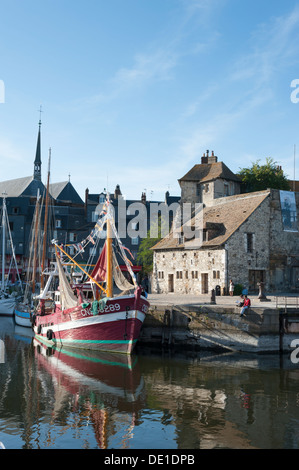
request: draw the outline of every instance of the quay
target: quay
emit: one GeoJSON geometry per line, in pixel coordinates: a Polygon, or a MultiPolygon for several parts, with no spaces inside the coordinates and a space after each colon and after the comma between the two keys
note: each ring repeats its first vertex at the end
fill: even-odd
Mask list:
{"type": "Polygon", "coordinates": [[[240,307],[235,303],[241,299],[237,296],[224,296],[196,295],[157,294],[151,293],[148,297],[150,304],[150,309],[142,328],[139,342],[141,347],[145,345],[167,348],[181,348],[195,350],[219,350],[239,352],[262,353],[290,353],[295,349],[294,342],[297,338],[299,346],[299,297],[288,293],[277,295],[268,295],[262,300],[256,295],[249,295],[251,306],[247,314],[240,318],[240,307]]]}

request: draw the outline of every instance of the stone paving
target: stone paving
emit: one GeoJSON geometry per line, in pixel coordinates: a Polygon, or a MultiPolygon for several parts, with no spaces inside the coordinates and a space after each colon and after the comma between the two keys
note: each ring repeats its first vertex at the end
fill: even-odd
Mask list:
{"type": "MultiPolygon", "coordinates": [[[[211,304],[211,295],[191,295],[187,294],[185,295],[172,293],[164,294],[160,294],[150,293],[148,297],[149,302],[153,305],[196,305],[211,304]]],[[[272,308],[276,308],[276,294],[266,294],[267,301],[261,301],[256,293],[256,295],[248,295],[251,301],[251,307],[272,308]]],[[[222,306],[226,307],[231,306],[236,306],[236,304],[240,298],[239,296],[216,296],[215,298],[217,306],[222,306]]],[[[293,294],[287,293],[281,294],[277,294],[281,299],[279,300],[283,301],[283,297],[297,297],[299,302],[298,294],[293,294]]]]}

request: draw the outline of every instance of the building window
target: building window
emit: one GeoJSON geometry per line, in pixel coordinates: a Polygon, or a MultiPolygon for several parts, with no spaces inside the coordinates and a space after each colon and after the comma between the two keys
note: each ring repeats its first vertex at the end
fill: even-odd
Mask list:
{"type": "Polygon", "coordinates": [[[251,233],[247,233],[246,236],[246,249],[247,253],[252,253],[253,251],[253,234],[251,233]]]}
{"type": "Polygon", "coordinates": [[[58,218],[55,222],[55,227],[57,228],[61,228],[62,224],[61,225],[61,220],[59,219],[58,218]]]}
{"type": "Polygon", "coordinates": [[[72,232],[69,234],[69,241],[72,242],[76,242],[77,240],[77,234],[72,232]]]}
{"type": "Polygon", "coordinates": [[[178,279],[182,279],[183,277],[183,272],[181,271],[177,271],[176,274],[176,278],[178,279]]]}
{"type": "Polygon", "coordinates": [[[13,214],[19,214],[19,207],[13,207],[12,210],[13,214]]]}
{"type": "Polygon", "coordinates": [[[158,271],[158,278],[160,279],[164,279],[164,271],[158,271]]]}
{"type": "Polygon", "coordinates": [[[193,279],[198,279],[198,271],[191,271],[192,280],[193,279]]]}

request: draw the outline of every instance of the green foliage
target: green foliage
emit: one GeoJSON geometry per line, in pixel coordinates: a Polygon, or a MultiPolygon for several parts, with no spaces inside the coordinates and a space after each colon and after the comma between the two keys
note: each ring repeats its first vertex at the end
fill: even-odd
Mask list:
{"type": "Polygon", "coordinates": [[[240,284],[236,284],[234,288],[234,295],[240,296],[242,294],[243,286],[240,284]]]}
{"type": "Polygon", "coordinates": [[[140,243],[138,252],[137,259],[138,264],[142,265],[142,270],[144,274],[150,274],[153,269],[153,250],[150,249],[161,240],[168,232],[167,221],[159,216],[156,221],[152,222],[151,228],[147,233],[147,238],[144,238],[140,243]]]}
{"type": "Polygon", "coordinates": [[[150,238],[149,234],[150,232],[149,230],[148,234],[148,237],[143,239],[140,244],[138,252],[137,259],[138,264],[142,265],[142,270],[144,274],[149,274],[152,272],[153,268],[153,250],[150,249],[162,238],[150,238]]]}
{"type": "Polygon", "coordinates": [[[290,190],[289,182],[283,171],[272,158],[266,158],[266,162],[263,166],[259,164],[260,160],[252,164],[251,168],[245,168],[241,169],[237,175],[241,178],[243,184],[246,192],[251,192],[263,190],[268,189],[266,188],[285,190],[290,190]]]}

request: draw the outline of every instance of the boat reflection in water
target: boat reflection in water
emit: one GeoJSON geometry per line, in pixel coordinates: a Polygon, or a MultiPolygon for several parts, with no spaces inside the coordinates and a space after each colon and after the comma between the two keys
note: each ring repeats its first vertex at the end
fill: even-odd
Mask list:
{"type": "MultiPolygon", "coordinates": [[[[139,411],[144,406],[145,400],[144,382],[140,372],[137,357],[114,353],[84,350],[50,348],[35,338],[33,342],[37,366],[40,371],[51,375],[54,388],[54,394],[55,398],[52,419],[61,423],[61,417],[65,414],[66,428],[70,427],[80,434],[82,428],[89,427],[89,434],[91,433],[90,426],[92,426],[97,447],[102,449],[111,448],[111,439],[118,439],[118,448],[125,448],[129,446],[129,441],[134,429],[139,411]],[[70,419],[71,410],[74,414],[74,422],[67,424],[70,419]],[[71,401],[71,409],[68,407],[71,401]]],[[[85,442],[89,441],[86,447],[92,446],[90,435],[85,437],[81,436],[85,442]]],[[[53,439],[57,448],[57,436],[53,434],[53,439]]]]}

